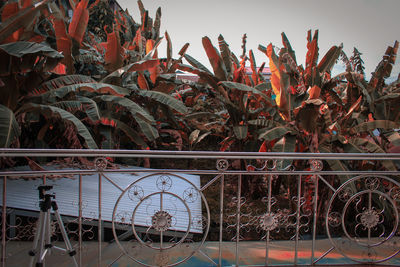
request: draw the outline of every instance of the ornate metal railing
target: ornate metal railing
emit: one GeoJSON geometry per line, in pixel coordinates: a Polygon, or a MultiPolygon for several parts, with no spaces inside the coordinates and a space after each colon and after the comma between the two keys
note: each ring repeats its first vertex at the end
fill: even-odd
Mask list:
{"type": "MultiPolygon", "coordinates": [[[[50,266],[63,266],[59,258],[68,266],[87,266],[96,262],[98,266],[124,266],[129,264],[149,266],[172,266],[181,264],[186,266],[309,265],[367,263],[399,265],[400,237],[399,225],[400,187],[399,154],[259,153],[251,152],[89,150],[52,150],[0,149],[0,157],[4,164],[11,160],[21,165],[29,163],[30,169],[20,167],[0,170],[2,182],[1,235],[1,266],[24,266],[43,261],[50,266]],[[55,217],[42,218],[31,205],[41,199],[27,199],[30,192],[35,190],[39,184],[54,185],[58,188],[47,188],[42,193],[46,194],[54,190],[57,194],[68,193],[70,206],[75,207],[75,214],[61,213],[63,224],[54,223],[55,217]],[[66,238],[73,247],[62,252],[55,251],[50,254],[53,244],[62,247],[66,238]],[[31,161],[40,162],[55,160],[50,167],[40,167],[31,161]],[[49,222],[46,233],[40,236],[40,225],[49,222]],[[137,168],[143,161],[150,162],[151,168],[137,168]],[[42,236],[46,247],[39,249],[42,236]],[[390,162],[390,172],[386,168],[390,162]]],[[[60,211],[66,208],[59,204],[60,211]]]]}

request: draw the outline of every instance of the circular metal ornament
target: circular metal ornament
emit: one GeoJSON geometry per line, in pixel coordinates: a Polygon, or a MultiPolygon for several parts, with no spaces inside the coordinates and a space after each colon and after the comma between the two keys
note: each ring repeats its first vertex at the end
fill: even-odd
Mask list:
{"type": "Polygon", "coordinates": [[[143,198],[144,194],[143,188],[140,186],[134,185],[136,186],[132,186],[128,191],[128,196],[130,200],[134,201],[141,200],[143,198]]]}
{"type": "Polygon", "coordinates": [[[310,165],[311,170],[314,171],[322,171],[323,167],[323,162],[320,160],[311,160],[310,165]]]}
{"type": "Polygon", "coordinates": [[[145,266],[161,266],[155,255],[170,255],[163,260],[162,266],[175,266],[185,262],[195,254],[203,245],[208,234],[210,223],[210,214],[209,207],[203,193],[189,180],[184,177],[174,174],[158,173],[144,176],[129,185],[121,194],[115,203],[112,218],[112,229],[115,240],[121,251],[129,258],[138,264],[145,266]],[[128,222],[134,238],[129,241],[118,240],[120,233],[117,234],[117,229],[121,229],[121,225],[128,222]],[[193,217],[192,210],[195,206],[190,205],[190,201],[196,198],[201,203],[205,213],[202,215],[193,217]],[[200,237],[199,241],[188,247],[183,250],[180,248],[188,241],[189,232],[200,237]],[[120,212],[126,210],[125,201],[132,201],[132,210],[128,211],[131,219],[126,219],[126,214],[120,212]],[[170,238],[169,234],[176,231],[183,231],[179,238],[170,238]],[[136,253],[137,250],[132,250],[132,243],[135,246],[140,246],[143,253],[136,253]],[[186,191],[181,185],[172,187],[172,183],[177,184],[188,183],[186,191]],[[137,232],[145,226],[145,232],[141,233],[137,232]],[[155,184],[153,187],[148,187],[149,181],[155,184]]]}
{"type": "Polygon", "coordinates": [[[399,230],[399,210],[390,188],[399,188],[400,184],[391,178],[384,176],[372,176],[365,175],[353,177],[344,183],[335,191],[328,204],[326,215],[326,228],[329,239],[333,246],[345,257],[356,262],[363,263],[376,263],[383,262],[397,255],[400,251],[400,247],[389,246],[390,242],[396,242],[397,238],[396,234],[399,230]],[[344,241],[349,244],[348,249],[342,245],[344,241]],[[357,255],[349,252],[355,251],[359,251],[357,255]]]}
{"type": "Polygon", "coordinates": [[[161,175],[157,180],[156,185],[159,190],[163,191],[167,191],[171,188],[172,184],[172,182],[171,178],[167,175],[161,175]]]}
{"type": "Polygon", "coordinates": [[[107,159],[103,157],[98,157],[100,158],[96,158],[94,162],[94,167],[95,165],[96,170],[101,171],[107,168],[108,163],[107,159]]]}
{"type": "Polygon", "coordinates": [[[157,211],[152,217],[152,225],[155,230],[159,232],[165,231],[169,229],[171,227],[172,221],[172,217],[168,212],[164,211],[157,211]]]}
{"type": "Polygon", "coordinates": [[[271,231],[275,229],[278,225],[278,219],[275,213],[271,212],[270,213],[266,213],[260,217],[260,226],[263,230],[267,231],[271,231]]]}
{"type": "Polygon", "coordinates": [[[328,217],[328,224],[333,227],[337,227],[340,226],[341,222],[341,217],[340,213],[336,212],[331,212],[328,217]]]}
{"type": "Polygon", "coordinates": [[[229,164],[228,160],[224,159],[219,159],[216,164],[216,166],[217,170],[224,171],[225,171],[229,168],[229,164]]]}
{"type": "Polygon", "coordinates": [[[190,188],[186,189],[183,193],[183,198],[186,202],[190,203],[194,203],[198,198],[198,194],[196,190],[193,188],[190,188]]]}
{"type": "Polygon", "coordinates": [[[367,209],[369,210],[366,210],[362,213],[360,218],[361,222],[362,225],[367,228],[374,228],[379,222],[379,215],[376,211],[372,209],[367,209]]]}

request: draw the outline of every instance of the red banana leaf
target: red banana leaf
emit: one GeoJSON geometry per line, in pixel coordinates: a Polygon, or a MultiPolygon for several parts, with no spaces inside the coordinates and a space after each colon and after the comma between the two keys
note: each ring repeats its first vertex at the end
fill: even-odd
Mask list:
{"type": "Polygon", "coordinates": [[[87,8],[88,2],[88,0],[83,0],[78,3],[78,4],[75,9],[74,12],[71,23],[70,23],[68,32],[73,39],[77,41],[77,43],[81,44],[86,30],[89,18],[89,13],[87,8]]]}
{"type": "Polygon", "coordinates": [[[104,61],[105,59],[105,66],[107,70],[107,71],[112,72],[121,67],[122,67],[123,63],[122,48],[120,44],[119,36],[117,32],[112,32],[107,34],[107,40],[106,51],[104,61]]]}

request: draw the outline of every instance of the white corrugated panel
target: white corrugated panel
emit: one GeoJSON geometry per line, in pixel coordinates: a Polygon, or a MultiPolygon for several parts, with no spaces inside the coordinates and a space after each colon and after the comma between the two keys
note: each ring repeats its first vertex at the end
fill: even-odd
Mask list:
{"type": "MultiPolygon", "coordinates": [[[[177,231],[186,231],[190,226],[190,232],[201,233],[202,229],[201,198],[199,194],[200,182],[199,176],[183,174],[176,175],[172,174],[142,173],[136,172],[132,174],[126,173],[110,173],[105,175],[124,191],[115,186],[104,177],[102,177],[101,206],[101,215],[103,221],[111,221],[114,208],[116,221],[129,223],[133,220],[134,224],[140,226],[151,226],[154,214],[159,210],[162,204],[162,210],[171,215],[171,225],[168,230],[177,231]],[[164,188],[161,202],[159,193],[164,188]],[[189,223],[189,215],[191,218],[189,223]]],[[[7,184],[7,207],[35,211],[39,210],[39,200],[37,187],[42,184],[42,179],[36,180],[8,179],[7,184]]],[[[79,186],[79,177],[75,179],[68,179],[48,180],[47,184],[55,186],[48,192],[56,194],[56,200],[61,215],[78,216],[79,186]]],[[[98,197],[99,179],[98,174],[82,176],[83,217],[97,220],[99,203],[98,197]]],[[[134,166],[135,170],[141,170],[134,166]]],[[[2,194],[0,189],[0,198],[2,194]]]]}

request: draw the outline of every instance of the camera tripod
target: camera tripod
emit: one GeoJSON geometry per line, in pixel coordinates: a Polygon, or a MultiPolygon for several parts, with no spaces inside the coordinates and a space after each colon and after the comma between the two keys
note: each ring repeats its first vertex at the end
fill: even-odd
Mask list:
{"type": "Polygon", "coordinates": [[[40,212],[38,224],[33,243],[33,248],[29,252],[30,257],[31,255],[30,267],[32,267],[36,260],[36,267],[43,267],[46,255],[50,254],[51,249],[56,249],[60,251],[67,252],[72,259],[74,263],[74,265],[78,267],[77,262],[75,258],[76,251],[72,247],[65,229],[60,215],[58,211],[58,206],[55,200],[55,194],[48,194],[45,192],[53,188],[53,186],[49,185],[42,185],[37,188],[39,192],[39,196],[40,202],[39,201],[40,212]],[[66,247],[66,249],[55,246],[51,243],[51,209],[53,210],[66,247]]]}

